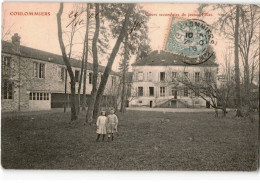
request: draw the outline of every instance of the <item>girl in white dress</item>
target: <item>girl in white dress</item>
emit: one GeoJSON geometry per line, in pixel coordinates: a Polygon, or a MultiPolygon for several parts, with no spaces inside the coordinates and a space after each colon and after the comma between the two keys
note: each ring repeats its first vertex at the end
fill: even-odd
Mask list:
{"type": "Polygon", "coordinates": [[[96,141],[98,141],[100,137],[101,133],[103,136],[103,142],[105,137],[106,131],[106,126],[107,120],[106,113],[107,112],[103,111],[101,112],[101,116],[98,117],[96,125],[97,125],[97,129],[96,133],[98,134],[97,137],[96,141]]]}
{"type": "Polygon", "coordinates": [[[110,141],[110,137],[112,137],[112,142],[114,139],[114,133],[116,133],[117,132],[118,120],[117,116],[113,113],[115,112],[113,108],[111,111],[110,109],[110,113],[107,118],[106,129],[107,127],[106,131],[108,135],[108,141],[110,141]]]}

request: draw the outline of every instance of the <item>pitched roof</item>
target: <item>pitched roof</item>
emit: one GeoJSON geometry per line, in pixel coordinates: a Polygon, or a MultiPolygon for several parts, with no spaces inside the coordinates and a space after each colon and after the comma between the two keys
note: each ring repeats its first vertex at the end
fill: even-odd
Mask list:
{"type": "MultiPolygon", "coordinates": [[[[196,64],[196,58],[191,58],[185,57],[180,55],[167,52],[161,50],[159,54],[158,51],[153,51],[147,56],[141,60],[136,62],[131,65],[136,66],[174,66],[172,65],[181,66],[188,66],[191,65],[184,62],[186,62],[190,63],[191,62],[195,62],[196,64]]],[[[210,59],[200,64],[194,65],[191,66],[218,66],[218,64],[214,62],[215,57],[213,55],[210,59]]]]}
{"type": "MultiPolygon", "coordinates": [[[[58,64],[63,65],[65,65],[63,59],[61,55],[58,55],[53,53],[47,52],[40,50],[28,47],[21,45],[20,48],[20,52],[23,57],[35,59],[44,61],[58,64]]],[[[13,45],[11,42],[3,41],[2,42],[2,52],[5,53],[16,55],[17,55],[17,52],[13,49],[13,45]]],[[[71,57],[70,62],[72,67],[81,68],[81,66],[82,62],[79,60],[72,58],[71,57]]],[[[87,68],[89,69],[87,70],[93,70],[93,64],[88,62],[87,68]]],[[[104,66],[99,65],[99,70],[100,72],[104,72],[105,68],[104,66]]],[[[111,71],[111,74],[116,75],[118,75],[118,73],[113,71],[111,71]]]]}

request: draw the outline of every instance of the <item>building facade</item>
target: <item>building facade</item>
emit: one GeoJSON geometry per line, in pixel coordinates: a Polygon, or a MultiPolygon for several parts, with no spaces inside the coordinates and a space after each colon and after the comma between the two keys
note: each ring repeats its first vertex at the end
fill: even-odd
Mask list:
{"type": "MultiPolygon", "coordinates": [[[[20,37],[16,33],[12,38],[12,42],[2,41],[2,53],[1,57],[2,61],[2,85],[1,89],[2,97],[2,111],[23,111],[44,110],[48,110],[52,108],[68,106],[70,105],[70,79],[63,61],[62,56],[27,47],[20,45],[20,37]]],[[[114,89],[119,79],[118,74],[112,71],[108,80],[104,95],[108,97],[114,95],[114,89]]],[[[78,93],[79,82],[81,69],[81,61],[72,58],[70,61],[76,80],[76,93],[78,93]]],[[[89,62],[87,66],[86,91],[87,96],[90,95],[92,88],[92,80],[93,72],[92,74],[93,65],[89,62]]],[[[99,66],[99,71],[98,84],[100,81],[105,68],[103,66],[99,66]]],[[[80,92],[82,98],[83,88],[83,83],[80,92]]]]}
{"type": "Polygon", "coordinates": [[[192,83],[193,87],[196,83],[201,86],[201,83],[208,81],[215,81],[218,69],[218,64],[215,63],[214,58],[212,58],[205,62],[197,65],[189,65],[184,62],[185,57],[162,51],[153,51],[145,58],[133,64],[133,82],[131,92],[131,96],[129,99],[129,105],[132,106],[161,107],[182,108],[210,107],[208,102],[211,100],[206,95],[204,96],[208,101],[200,97],[199,92],[199,87],[197,92],[190,89],[188,83],[192,83]]]}

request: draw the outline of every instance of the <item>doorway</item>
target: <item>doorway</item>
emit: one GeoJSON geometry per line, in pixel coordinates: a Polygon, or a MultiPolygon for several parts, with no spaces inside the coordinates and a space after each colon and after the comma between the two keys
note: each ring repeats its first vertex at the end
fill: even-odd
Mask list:
{"type": "Polygon", "coordinates": [[[154,107],[153,106],[153,101],[150,101],[150,108],[154,107]]]}
{"type": "Polygon", "coordinates": [[[206,108],[210,108],[210,101],[206,101],[206,108]]]}
{"type": "Polygon", "coordinates": [[[173,108],[177,108],[177,100],[172,100],[171,103],[171,107],[173,108]]]}

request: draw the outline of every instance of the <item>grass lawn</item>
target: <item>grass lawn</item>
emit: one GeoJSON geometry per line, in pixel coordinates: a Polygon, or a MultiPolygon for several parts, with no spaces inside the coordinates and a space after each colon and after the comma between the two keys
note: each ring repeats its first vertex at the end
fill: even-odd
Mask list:
{"type": "Polygon", "coordinates": [[[258,116],[256,115],[254,121],[247,118],[237,118],[231,117],[235,114],[228,113],[227,118],[214,118],[213,113],[172,113],[154,112],[128,111],[124,114],[118,114],[119,122],[119,133],[113,142],[96,142],[96,126],[83,125],[84,119],[84,114],[81,114],[78,121],[69,125],[70,113],[61,113],[61,112],[46,114],[10,115],[2,114],[2,152],[1,159],[3,168],[20,169],[91,169],[95,170],[99,169],[108,170],[217,170],[221,171],[226,170],[231,171],[235,170],[250,171],[257,169],[258,155],[258,116]],[[161,118],[169,119],[161,123],[161,118]]]}

